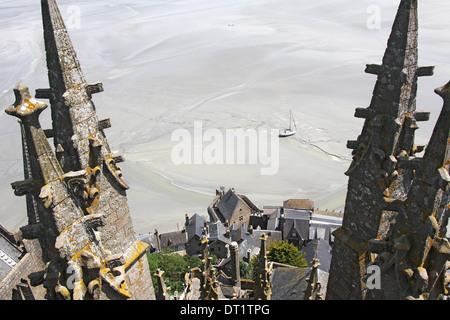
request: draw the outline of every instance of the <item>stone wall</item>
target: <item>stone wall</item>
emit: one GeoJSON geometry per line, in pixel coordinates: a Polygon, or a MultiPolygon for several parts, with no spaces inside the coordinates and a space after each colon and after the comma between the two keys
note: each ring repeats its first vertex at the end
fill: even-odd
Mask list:
{"type": "MultiPolygon", "coordinates": [[[[30,283],[28,276],[34,272],[38,272],[44,269],[45,265],[42,260],[41,252],[41,248],[38,240],[23,240],[24,245],[27,252],[0,284],[0,300],[9,300],[13,299],[13,291],[18,289],[18,285],[22,283],[22,279],[30,283]]],[[[46,292],[45,288],[41,285],[34,287],[30,285],[34,298],[38,300],[44,299],[46,292]]]]}

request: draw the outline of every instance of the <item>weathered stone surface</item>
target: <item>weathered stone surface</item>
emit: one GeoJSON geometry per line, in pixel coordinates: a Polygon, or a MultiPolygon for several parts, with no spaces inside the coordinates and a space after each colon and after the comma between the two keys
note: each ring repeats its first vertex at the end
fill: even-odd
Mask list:
{"type": "Polygon", "coordinates": [[[44,131],[40,126],[38,116],[48,106],[33,99],[25,85],[18,85],[15,89],[16,102],[5,111],[21,119],[26,180],[12,184],[17,195],[31,195],[34,214],[29,208],[29,214],[36,215],[32,224],[22,228],[22,234],[27,238],[39,239],[42,249],[42,262],[47,265],[36,283],[46,287],[46,299],[155,299],[145,251],[148,245],[136,240],[125,193],[128,187],[122,177],[122,173],[116,162],[123,160],[120,156],[113,157],[109,146],[102,130],[110,126],[108,121],[99,122],[91,98],[93,94],[103,91],[102,83],[87,84],[55,0],[42,0],[42,7],[45,44],[50,88],[37,90],[38,97],[50,99],[53,123],[52,129],[44,131]],[[55,151],[51,148],[48,139],[51,135],[54,139],[55,151]]]}
{"type": "Polygon", "coordinates": [[[342,228],[335,231],[335,240],[328,284],[327,299],[415,299],[434,298],[445,292],[442,276],[448,268],[447,241],[442,238],[448,222],[449,192],[448,172],[449,168],[450,84],[435,90],[444,100],[444,106],[423,158],[417,158],[416,154],[425,148],[414,145],[414,132],[418,129],[417,121],[428,121],[430,112],[417,112],[415,108],[418,77],[432,75],[433,67],[417,67],[417,0],[401,0],[382,65],[368,65],[365,72],[379,75],[369,109],[357,109],[355,116],[366,119],[362,132],[357,141],[348,142],[348,146],[353,149],[353,161],[348,171],[349,183],[342,228]],[[368,265],[380,267],[381,288],[376,289],[367,287],[367,269],[368,265]]]}

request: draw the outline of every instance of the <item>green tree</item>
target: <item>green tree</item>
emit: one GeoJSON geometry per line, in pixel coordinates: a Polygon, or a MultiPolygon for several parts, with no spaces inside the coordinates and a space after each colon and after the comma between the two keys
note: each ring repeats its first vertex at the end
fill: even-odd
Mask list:
{"type": "MultiPolygon", "coordinates": [[[[300,252],[298,248],[294,245],[285,241],[278,242],[272,242],[267,250],[267,255],[268,261],[277,262],[297,267],[308,267],[307,262],[304,254],[300,252]]],[[[249,263],[251,267],[252,275],[256,270],[259,259],[259,254],[253,256],[249,263]]]]}
{"type": "MultiPolygon", "coordinates": [[[[180,254],[174,253],[172,249],[167,249],[162,252],[154,253],[153,254],[147,253],[148,261],[154,287],[155,290],[158,290],[156,277],[154,275],[157,269],[164,271],[163,278],[167,287],[171,287],[169,293],[172,294],[176,291],[181,292],[184,290],[184,275],[194,268],[201,266],[201,260],[199,257],[186,255],[182,256],[180,254]]],[[[213,255],[212,263],[215,264],[217,261],[217,257],[213,255]]]]}
{"type": "Polygon", "coordinates": [[[302,254],[296,246],[286,241],[282,241],[278,242],[273,242],[268,248],[268,254],[267,256],[269,261],[277,262],[297,267],[307,267],[307,262],[304,254],[302,254]]]}
{"type": "Polygon", "coordinates": [[[245,262],[241,260],[239,261],[240,275],[241,279],[251,279],[251,268],[250,263],[245,262]]]}

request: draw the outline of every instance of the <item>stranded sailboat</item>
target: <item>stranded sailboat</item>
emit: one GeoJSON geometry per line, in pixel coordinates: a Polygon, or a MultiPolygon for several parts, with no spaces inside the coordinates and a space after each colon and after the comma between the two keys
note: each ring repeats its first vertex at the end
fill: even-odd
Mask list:
{"type": "Polygon", "coordinates": [[[290,109],[290,117],[289,128],[287,129],[279,130],[279,137],[286,137],[294,135],[296,132],[296,126],[295,121],[292,114],[292,112],[290,109]],[[292,124],[293,124],[295,129],[292,128],[292,124]]]}

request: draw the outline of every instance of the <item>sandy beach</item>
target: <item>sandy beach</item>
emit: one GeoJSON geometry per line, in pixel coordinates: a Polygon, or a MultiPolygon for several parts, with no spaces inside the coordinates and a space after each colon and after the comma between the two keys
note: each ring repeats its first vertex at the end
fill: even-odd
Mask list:
{"type": "MultiPolygon", "coordinates": [[[[127,194],[136,233],[165,232],[181,228],[186,213],[204,215],[219,186],[234,187],[238,193],[246,194],[257,206],[278,205],[289,198],[310,198],[320,210],[343,210],[347,184],[346,172],[351,160],[351,151],[346,148],[346,141],[356,139],[364,122],[353,117],[355,107],[368,107],[376,77],[364,73],[366,63],[381,63],[399,1],[385,0],[322,0],[313,2],[302,0],[213,0],[67,1],[59,0],[59,4],[87,82],[103,81],[105,91],[93,97],[99,118],[111,118],[112,128],[105,131],[111,148],[125,156],[126,162],[121,164],[124,178],[131,187],[127,194]],[[175,164],[170,157],[175,144],[170,135],[178,128],[192,130],[195,121],[201,121],[204,130],[216,129],[223,133],[226,129],[263,130],[280,129],[288,126],[290,109],[296,121],[297,135],[279,140],[279,168],[275,175],[260,175],[260,164],[175,164]],[[380,28],[368,28],[369,6],[379,8],[380,28]]],[[[31,91],[48,86],[40,8],[39,2],[30,0],[4,0],[0,5],[0,150],[0,223],[12,231],[27,223],[24,198],[15,197],[9,183],[23,179],[20,131],[16,120],[2,111],[14,102],[13,88],[18,81],[28,85],[31,91]]],[[[419,58],[421,65],[435,65],[435,76],[419,79],[417,109],[431,111],[431,121],[419,124],[416,142],[423,145],[428,141],[443,102],[432,90],[450,81],[450,44],[448,18],[450,3],[444,0],[419,2],[419,58]]],[[[46,110],[40,117],[43,128],[51,127],[50,111],[46,110]]]]}

